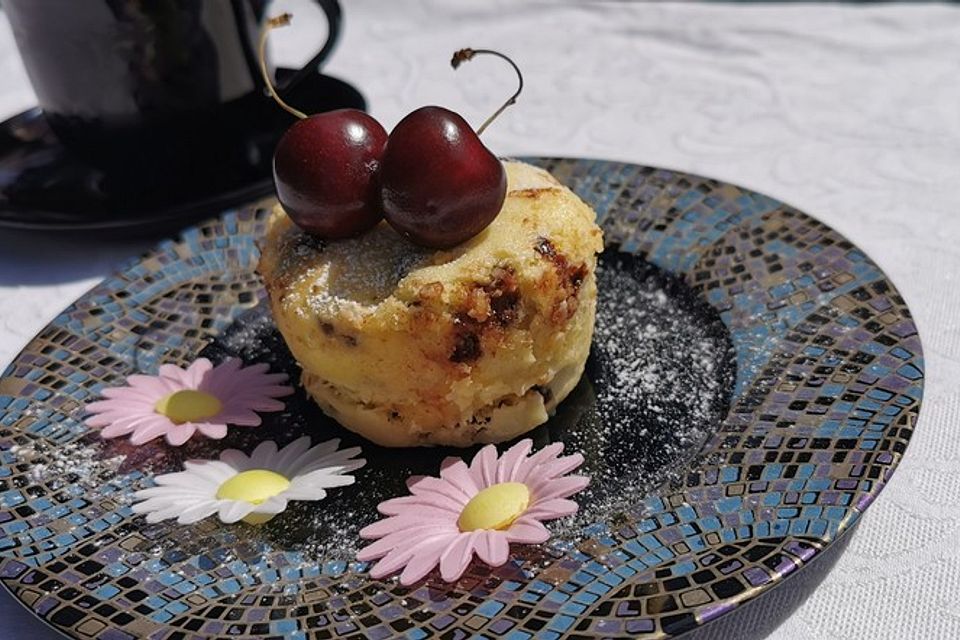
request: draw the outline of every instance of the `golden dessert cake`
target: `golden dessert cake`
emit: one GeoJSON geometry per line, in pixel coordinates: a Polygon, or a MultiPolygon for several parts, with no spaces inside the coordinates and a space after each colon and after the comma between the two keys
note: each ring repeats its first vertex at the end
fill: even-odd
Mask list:
{"type": "Polygon", "coordinates": [[[501,212],[483,232],[447,251],[416,247],[383,222],[356,239],[321,241],[297,228],[278,204],[270,217],[259,264],[276,323],[302,369],[302,385],[326,413],[348,428],[384,446],[450,445],[460,446],[509,440],[542,423],[577,384],[590,349],[596,306],[595,257],[604,244],[592,209],[545,171],[520,162],[506,162],[507,193],[501,212]]]}

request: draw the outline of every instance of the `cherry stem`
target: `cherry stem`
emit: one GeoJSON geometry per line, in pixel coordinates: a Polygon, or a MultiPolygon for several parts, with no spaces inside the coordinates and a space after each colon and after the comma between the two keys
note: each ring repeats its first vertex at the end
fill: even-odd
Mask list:
{"type": "Polygon", "coordinates": [[[513,68],[516,73],[518,80],[518,87],[515,93],[477,129],[477,136],[481,135],[488,126],[508,107],[516,103],[516,100],[522,91],[523,87],[523,78],[519,68],[511,58],[495,50],[465,48],[455,52],[451,60],[452,67],[456,69],[464,62],[471,60],[475,56],[479,54],[487,54],[496,56],[508,62],[513,68]]]}
{"type": "Polygon", "coordinates": [[[259,37],[258,45],[260,70],[267,89],[272,98],[285,110],[299,119],[306,119],[307,115],[287,104],[278,94],[268,73],[266,62],[266,43],[269,32],[275,28],[289,25],[293,15],[287,12],[267,20],[259,37]]]}

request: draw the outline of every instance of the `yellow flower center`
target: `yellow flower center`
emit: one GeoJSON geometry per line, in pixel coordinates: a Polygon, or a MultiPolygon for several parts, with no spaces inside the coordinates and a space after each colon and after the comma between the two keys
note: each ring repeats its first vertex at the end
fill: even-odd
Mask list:
{"type": "Polygon", "coordinates": [[[527,510],[530,499],[530,493],[528,488],[524,483],[510,482],[493,485],[477,493],[465,506],[459,517],[457,524],[462,532],[478,530],[502,530],[508,527],[527,510]]]}
{"type": "Polygon", "coordinates": [[[222,404],[218,398],[206,392],[194,390],[181,390],[166,395],[157,402],[154,408],[156,412],[167,417],[176,424],[201,421],[217,414],[222,410],[222,404]]]}
{"type": "MultiPolygon", "coordinates": [[[[216,499],[243,501],[256,505],[260,504],[266,500],[281,493],[290,486],[290,481],[282,475],[273,471],[264,469],[252,469],[237,474],[221,484],[216,493],[216,499]]],[[[242,519],[248,524],[261,524],[273,518],[275,514],[264,514],[252,513],[242,519]]]]}

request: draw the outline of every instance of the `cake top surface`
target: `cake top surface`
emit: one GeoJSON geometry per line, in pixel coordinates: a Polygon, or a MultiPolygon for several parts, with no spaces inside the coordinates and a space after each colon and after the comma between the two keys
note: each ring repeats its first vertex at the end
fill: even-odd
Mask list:
{"type": "Polygon", "coordinates": [[[449,250],[433,250],[414,245],[383,222],[360,237],[330,242],[316,239],[297,228],[278,205],[271,218],[267,235],[263,243],[260,270],[268,283],[277,283],[295,295],[290,303],[319,316],[347,315],[359,319],[383,311],[393,303],[407,303],[420,294],[422,288],[440,283],[438,294],[443,295],[459,282],[485,279],[499,262],[528,263],[531,268],[543,268],[544,261],[534,253],[538,239],[549,239],[551,245],[567,254],[581,258],[599,251],[603,247],[600,232],[594,223],[594,212],[546,171],[520,162],[504,162],[509,184],[503,209],[489,227],[470,240],[449,250]]]}

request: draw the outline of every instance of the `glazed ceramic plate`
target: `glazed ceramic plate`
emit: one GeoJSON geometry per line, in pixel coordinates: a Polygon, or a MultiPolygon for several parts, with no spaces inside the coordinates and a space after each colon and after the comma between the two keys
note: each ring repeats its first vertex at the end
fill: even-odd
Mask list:
{"type": "Polygon", "coordinates": [[[672,171],[594,160],[536,159],[596,208],[608,242],[599,270],[598,327],[586,375],[552,420],[531,434],[537,446],[556,440],[584,453],[592,487],[577,496],[581,513],[552,527],[553,539],[540,547],[514,547],[509,563],[495,570],[476,564],[456,584],[444,584],[435,573],[413,588],[369,578],[367,565],[355,562],[358,528],[377,519],[376,502],[401,493],[408,474],[435,473],[446,450],[389,451],[361,442],[368,462],[353,485],[318,503],[298,503],[265,526],[223,525],[213,518],[189,527],[170,522],[148,525],[130,509],[130,494],[153,474],[176,470],[185,457],[210,457],[226,446],[249,450],[262,439],[354,437],[323,416],[298,390],[283,413],[267,414],[261,428],[234,429],[225,441],[192,442],[181,448],[102,440],[82,424],[85,403],[134,372],[155,372],[161,362],[188,363],[202,355],[218,361],[232,354],[296,375],[296,366],[271,322],[255,268],[267,203],[223,214],[136,260],[71,305],[34,339],[0,378],[0,582],[48,624],[75,638],[306,637],[406,638],[664,637],[696,629],[766,593],[831,548],[874,500],[898,464],[913,431],[921,399],[923,368],[919,337],[904,301],[876,265],[851,243],[823,224],[769,197],[716,181],[672,171]]]}

